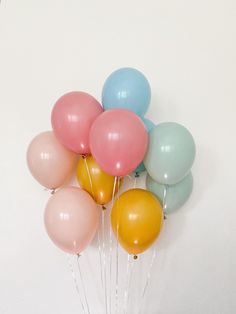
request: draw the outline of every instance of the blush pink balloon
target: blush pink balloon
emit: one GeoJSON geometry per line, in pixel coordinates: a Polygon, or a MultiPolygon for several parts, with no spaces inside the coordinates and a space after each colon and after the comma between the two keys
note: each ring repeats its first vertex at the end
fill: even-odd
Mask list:
{"type": "Polygon", "coordinates": [[[66,149],[56,138],[52,131],[47,131],[38,135],[33,139],[28,148],[27,153],[27,161],[29,169],[34,178],[42,185],[47,188],[51,189],[55,189],[61,186],[70,178],[72,174],[75,169],[78,158],[76,154],[66,149]]]}
{"type": "Polygon", "coordinates": [[[44,218],[46,230],[49,236],[56,246],[69,253],[78,254],[86,248],[92,240],[98,227],[100,212],[96,204],[90,195],[82,189],[75,187],[66,187],[56,192],[49,200],[46,206],[44,218]]]}
{"type": "Polygon", "coordinates": [[[103,111],[102,107],[96,99],[90,95],[84,92],[75,92],[77,91],[64,94],[55,104],[52,111],[51,118],[52,127],[58,140],[67,148],[72,151],[82,155],[88,154],[90,153],[89,142],[89,133],[91,126],[94,121],[103,111]]]}
{"type": "Polygon", "coordinates": [[[139,164],[143,159],[147,149],[148,141],[148,135],[144,124],[140,118],[137,115],[130,111],[125,109],[111,109],[101,114],[95,121],[92,126],[90,133],[90,144],[92,155],[104,171],[114,176],[123,176],[132,172],[139,164]]]}

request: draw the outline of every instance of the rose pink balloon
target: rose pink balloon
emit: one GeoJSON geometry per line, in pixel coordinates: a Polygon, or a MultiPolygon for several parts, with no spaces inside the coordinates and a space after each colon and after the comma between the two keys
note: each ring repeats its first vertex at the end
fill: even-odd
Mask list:
{"type": "Polygon", "coordinates": [[[92,126],[90,133],[90,144],[92,155],[104,171],[114,176],[123,176],[132,172],[139,164],[143,160],[148,144],[148,136],[143,122],[137,115],[132,112],[125,109],[111,109],[101,114],[95,121],[92,126]]]}
{"type": "Polygon", "coordinates": [[[28,148],[27,155],[27,161],[29,169],[36,180],[41,184],[46,187],[50,189],[54,189],[59,187],[63,185],[71,176],[76,166],[77,160],[77,155],[74,153],[66,149],[56,138],[52,131],[48,131],[40,134],[33,139],[28,148]]]}
{"type": "Polygon", "coordinates": [[[78,254],[86,248],[92,240],[98,227],[100,212],[96,204],[90,195],[82,189],[75,187],[66,187],[56,192],[49,200],[46,206],[44,219],[47,232],[52,241],[61,249],[69,253],[78,254]]]}
{"type": "Polygon", "coordinates": [[[91,126],[94,121],[103,111],[102,107],[96,99],[90,95],[84,92],[71,92],[62,96],[56,103],[52,111],[51,119],[52,127],[54,131],[56,136],[61,143],[70,150],[77,153],[82,155],[90,153],[89,142],[89,133],[91,126]]]}

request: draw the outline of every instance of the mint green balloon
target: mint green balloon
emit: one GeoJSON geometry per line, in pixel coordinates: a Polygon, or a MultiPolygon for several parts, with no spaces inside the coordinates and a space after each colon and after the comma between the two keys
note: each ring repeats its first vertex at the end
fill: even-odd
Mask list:
{"type": "Polygon", "coordinates": [[[157,182],[168,185],[175,184],[183,179],[187,175],[191,168],[195,157],[195,145],[194,140],[190,132],[183,126],[174,122],[167,122],[156,125],[149,133],[149,146],[144,160],[144,164],[149,175],[157,182]]]}
{"type": "Polygon", "coordinates": [[[156,182],[148,175],[147,174],[146,182],[146,186],[148,190],[154,194],[155,194],[162,204],[164,208],[163,209],[166,214],[168,214],[178,209],[182,206],[183,206],[190,196],[193,188],[193,178],[191,172],[185,177],[185,178],[176,184],[168,186],[163,185],[156,182]],[[165,197],[165,204],[163,204],[163,200],[165,197]],[[165,192],[165,188],[166,190],[166,195],[165,192]]]}

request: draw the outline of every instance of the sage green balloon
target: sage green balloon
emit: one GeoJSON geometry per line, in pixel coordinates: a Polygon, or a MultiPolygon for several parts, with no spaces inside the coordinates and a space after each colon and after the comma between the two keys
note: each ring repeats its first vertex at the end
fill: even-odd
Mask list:
{"type": "Polygon", "coordinates": [[[193,178],[191,172],[185,177],[185,178],[176,184],[167,186],[160,184],[156,182],[148,175],[147,174],[146,183],[147,190],[148,190],[154,194],[155,194],[162,204],[163,205],[163,209],[166,214],[168,214],[178,209],[182,206],[183,206],[190,196],[193,188],[193,178]],[[165,204],[163,204],[163,200],[165,197],[165,204]],[[165,192],[165,188],[166,190],[166,195],[165,192]]]}
{"type": "Polygon", "coordinates": [[[195,145],[194,140],[190,132],[183,126],[174,122],[167,122],[156,125],[149,133],[149,146],[144,159],[144,164],[149,175],[157,182],[168,185],[175,184],[183,179],[189,172],[193,164],[195,156],[195,145]]]}

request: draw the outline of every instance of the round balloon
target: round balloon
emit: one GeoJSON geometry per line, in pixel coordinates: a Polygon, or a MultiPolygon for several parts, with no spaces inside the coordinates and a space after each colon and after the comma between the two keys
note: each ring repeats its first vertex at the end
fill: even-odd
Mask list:
{"type": "Polygon", "coordinates": [[[186,176],[186,177],[179,182],[173,185],[166,186],[162,184],[160,184],[156,182],[148,175],[147,174],[146,183],[147,188],[150,192],[154,193],[161,202],[162,203],[164,212],[168,214],[178,209],[182,206],[183,206],[190,196],[193,188],[193,178],[191,172],[186,176]],[[165,204],[163,204],[164,200],[165,204]]]}
{"type": "Polygon", "coordinates": [[[154,127],[149,134],[149,146],[144,160],[144,164],[149,175],[156,181],[160,183],[169,185],[177,183],[184,178],[191,169],[195,156],[195,145],[194,140],[190,132],[183,126],[174,122],[165,122],[154,127]]]}
{"type": "Polygon", "coordinates": [[[46,206],[44,219],[47,233],[56,246],[68,253],[77,254],[81,253],[89,244],[92,240],[98,227],[100,212],[91,196],[83,190],[75,187],[66,187],[56,192],[49,200],[46,206]]]}
{"type": "Polygon", "coordinates": [[[125,176],[133,171],[143,159],[147,149],[148,141],[148,136],[144,124],[140,118],[131,111],[124,109],[111,109],[101,114],[95,121],[92,126],[90,133],[90,145],[92,154],[97,162],[105,172],[113,176],[125,176]]]}
{"type": "MultiPolygon", "coordinates": [[[[111,201],[113,193],[115,182],[115,177],[105,173],[97,163],[94,158],[90,155],[80,159],[77,166],[77,179],[81,187],[89,193],[94,199],[98,204],[103,205],[111,201]]],[[[116,193],[118,190],[118,184],[116,184],[115,191],[116,193]]]]}
{"type": "MultiPolygon", "coordinates": [[[[147,131],[148,132],[152,131],[151,130],[155,125],[152,121],[146,118],[142,118],[142,120],[144,123],[145,127],[147,131]]],[[[145,171],[145,167],[143,162],[141,162],[137,168],[134,170],[136,171],[134,171],[137,176],[142,172],[145,171]]]]}
{"type": "Polygon", "coordinates": [[[78,154],[84,155],[90,153],[89,142],[89,134],[90,128],[95,119],[100,115],[103,111],[102,107],[96,99],[90,95],[84,92],[71,92],[62,96],[55,104],[52,111],[51,118],[52,127],[54,131],[56,136],[61,143],[70,150],[78,154]]]}
{"type": "Polygon", "coordinates": [[[29,169],[34,178],[42,185],[47,188],[51,189],[55,189],[61,186],[70,178],[72,174],[75,169],[77,161],[77,155],[74,153],[66,149],[56,138],[52,131],[47,131],[38,135],[33,139],[28,148],[27,153],[27,161],[29,169]]]}
{"type": "Polygon", "coordinates": [[[143,116],[146,112],[149,106],[150,101],[151,97],[151,89],[148,81],[144,75],[139,71],[133,68],[122,68],[113,72],[107,79],[103,87],[102,94],[102,102],[104,109],[119,108],[125,108],[134,112],[139,116],[143,116]]]}
{"type": "Polygon", "coordinates": [[[163,223],[163,213],[161,205],[158,199],[151,192],[141,189],[132,189],[123,193],[116,201],[112,209],[111,216],[111,221],[114,234],[117,236],[122,247],[130,254],[138,254],[144,252],[155,241],[159,234],[163,223]]]}

